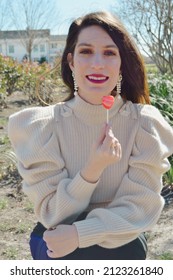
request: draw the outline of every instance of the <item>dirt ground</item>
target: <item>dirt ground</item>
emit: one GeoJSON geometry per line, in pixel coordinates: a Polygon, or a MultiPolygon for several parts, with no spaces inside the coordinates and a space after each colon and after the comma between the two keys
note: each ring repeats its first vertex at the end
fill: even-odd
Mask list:
{"type": "MultiPolygon", "coordinates": [[[[7,185],[5,181],[0,178],[0,260],[14,259],[18,260],[27,259],[31,259],[28,243],[30,233],[36,222],[35,216],[33,212],[33,208],[27,197],[21,192],[17,192],[17,189],[13,182],[7,185]]],[[[165,207],[158,222],[151,232],[147,232],[148,238],[148,254],[147,259],[169,259],[173,260],[173,202],[170,205],[165,207]]],[[[7,134],[7,124],[8,116],[14,112],[29,106],[26,101],[26,98],[18,92],[8,99],[8,108],[0,110],[0,140],[7,134]]]]}

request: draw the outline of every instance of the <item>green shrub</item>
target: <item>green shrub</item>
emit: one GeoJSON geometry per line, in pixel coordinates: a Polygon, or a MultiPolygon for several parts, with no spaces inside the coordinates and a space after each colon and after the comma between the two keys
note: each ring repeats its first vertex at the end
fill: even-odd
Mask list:
{"type": "Polygon", "coordinates": [[[0,56],[0,65],[1,87],[0,85],[1,93],[3,93],[9,95],[10,95],[17,89],[18,85],[19,78],[21,77],[21,65],[18,63],[13,59],[9,57],[5,57],[1,55],[0,56]]]}
{"type": "Polygon", "coordinates": [[[52,96],[53,92],[52,87],[53,86],[57,77],[50,72],[50,65],[43,61],[40,65],[37,61],[32,63],[28,62],[19,63],[13,59],[9,57],[7,57],[0,55],[0,101],[1,107],[5,107],[4,105],[5,99],[7,95],[11,95],[16,90],[24,92],[28,97],[29,103],[41,103],[42,105],[40,98],[44,100],[48,103],[52,100],[52,96]]]}
{"type": "Polygon", "coordinates": [[[44,56],[42,56],[39,60],[39,62],[38,60],[39,64],[46,63],[47,62],[47,58],[44,56]]]}
{"type": "MultiPolygon", "coordinates": [[[[173,128],[173,77],[169,75],[165,74],[166,75],[155,75],[151,74],[150,76],[149,74],[149,84],[151,100],[152,105],[153,105],[159,109],[162,114],[167,120],[173,128]]],[[[173,156],[170,156],[169,159],[171,165],[171,169],[164,175],[164,184],[169,184],[173,183],[173,156]]]]}
{"type": "Polygon", "coordinates": [[[152,105],[153,105],[158,108],[163,115],[168,121],[170,124],[171,125],[173,126],[173,77],[168,75],[150,75],[149,78],[149,84],[151,100],[152,105]]]}

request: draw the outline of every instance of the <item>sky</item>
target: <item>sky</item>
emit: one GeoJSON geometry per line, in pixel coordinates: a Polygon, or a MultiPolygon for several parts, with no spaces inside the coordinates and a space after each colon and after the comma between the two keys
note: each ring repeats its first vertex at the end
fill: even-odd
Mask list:
{"type": "MultiPolygon", "coordinates": [[[[89,12],[92,12],[98,10],[104,10],[111,11],[111,7],[119,2],[117,1],[119,0],[56,0],[56,3],[57,7],[60,17],[60,22],[58,28],[58,34],[67,34],[69,26],[72,20],[73,19],[89,12]]],[[[57,30],[52,30],[52,32],[57,34],[57,30]]]]}
{"type": "MultiPolygon", "coordinates": [[[[51,34],[67,34],[70,25],[72,21],[76,18],[84,15],[87,13],[96,11],[100,10],[104,10],[111,11],[113,6],[122,1],[120,0],[43,0],[43,7],[40,7],[40,9],[44,8],[44,3],[46,9],[46,3],[49,5],[50,9],[54,8],[56,13],[58,14],[58,26],[53,14],[52,19],[49,17],[47,20],[47,25],[45,28],[51,28],[51,34]],[[53,30],[52,26],[56,26],[53,30]],[[50,24],[50,19],[52,21],[50,24]]],[[[0,27],[3,30],[15,30],[18,24],[19,29],[26,29],[26,14],[24,11],[23,4],[21,3],[31,3],[31,7],[35,7],[34,10],[40,2],[40,0],[25,0],[0,0],[0,8],[3,11],[0,11],[0,17],[4,14],[7,18],[4,17],[0,18],[0,27]],[[16,23],[13,22],[9,20],[9,16],[12,20],[13,18],[8,11],[8,7],[12,6],[15,14],[16,23]],[[32,1],[34,1],[35,4],[32,4],[32,1]],[[21,12],[20,9],[23,9],[21,12]]],[[[28,16],[32,15],[31,11],[29,11],[28,16]]],[[[41,14],[39,10],[38,13],[41,14]]],[[[41,18],[44,20],[44,17],[41,18]]],[[[10,12],[10,7],[9,10],[10,12]]]]}

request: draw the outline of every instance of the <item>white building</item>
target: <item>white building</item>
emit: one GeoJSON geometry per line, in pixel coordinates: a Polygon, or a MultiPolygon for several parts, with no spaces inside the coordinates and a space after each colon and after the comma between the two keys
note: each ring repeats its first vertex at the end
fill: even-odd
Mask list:
{"type": "Polygon", "coordinates": [[[0,52],[5,56],[9,56],[20,62],[24,59],[25,56],[28,56],[26,45],[30,43],[32,44],[32,50],[31,55],[32,61],[37,61],[44,57],[50,63],[52,63],[56,57],[61,55],[65,46],[66,39],[66,35],[51,35],[49,28],[44,30],[35,30],[31,32],[34,32],[27,37],[27,31],[24,30],[20,31],[0,31],[0,52]]]}

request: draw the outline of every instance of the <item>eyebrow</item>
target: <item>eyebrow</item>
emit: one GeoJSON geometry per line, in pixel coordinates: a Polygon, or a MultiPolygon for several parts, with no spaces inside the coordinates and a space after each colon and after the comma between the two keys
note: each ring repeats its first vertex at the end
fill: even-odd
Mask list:
{"type": "MultiPolygon", "coordinates": [[[[84,47],[82,46],[92,47],[92,44],[84,43],[80,43],[80,44],[76,46],[78,47],[84,47]]],[[[118,47],[116,45],[112,44],[108,45],[105,45],[104,48],[113,48],[118,49],[118,47]]]]}

